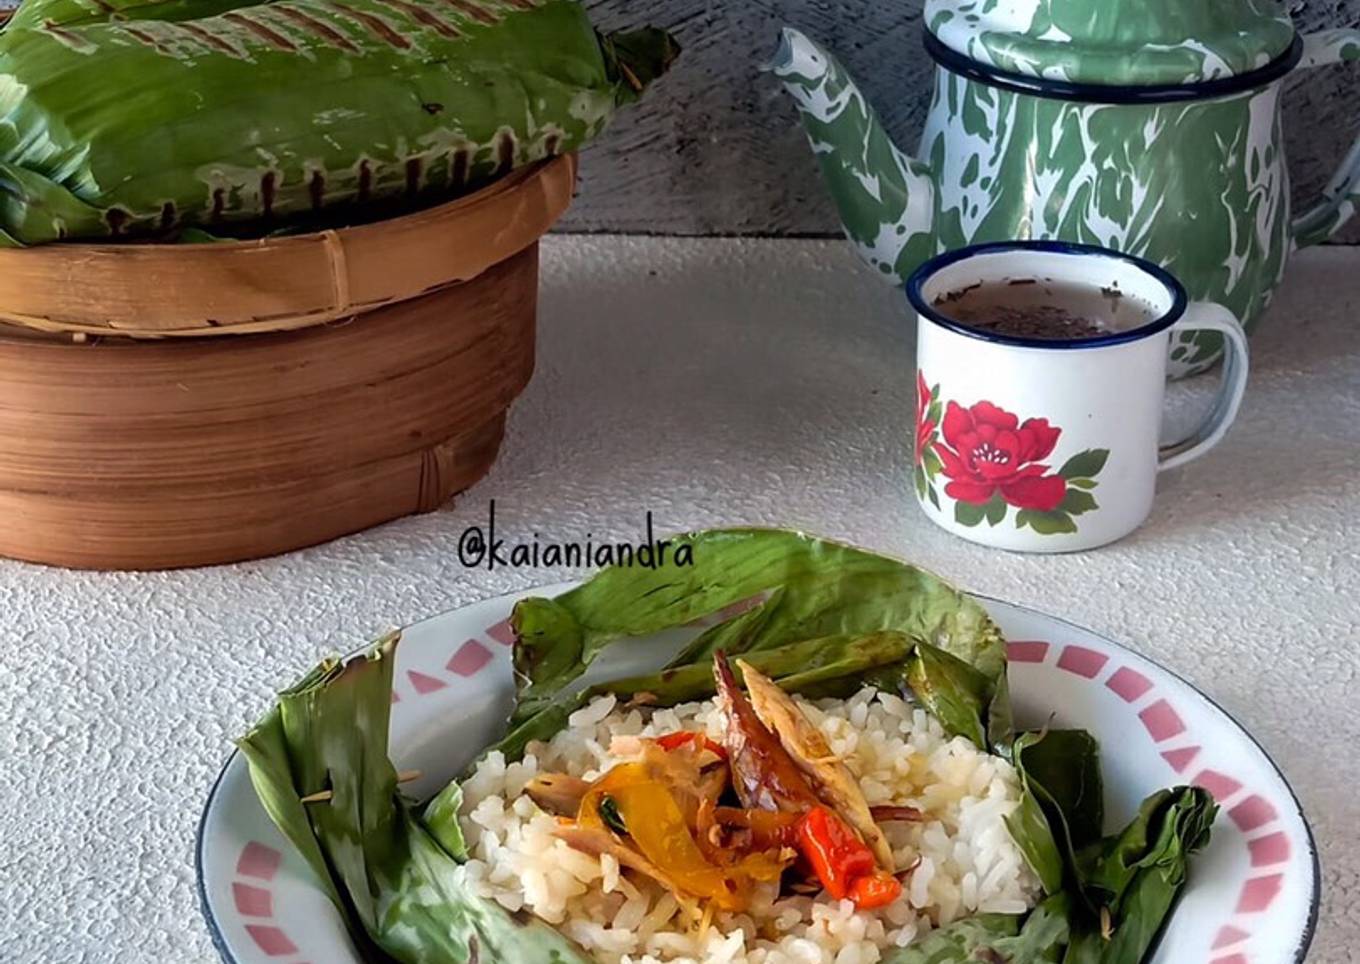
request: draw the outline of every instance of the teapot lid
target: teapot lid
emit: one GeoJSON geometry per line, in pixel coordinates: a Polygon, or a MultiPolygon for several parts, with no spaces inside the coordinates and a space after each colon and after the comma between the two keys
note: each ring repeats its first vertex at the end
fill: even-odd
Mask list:
{"type": "Polygon", "coordinates": [[[1072,84],[1136,87],[1194,84],[1254,74],[1289,54],[1295,43],[1295,28],[1280,0],[926,0],[925,25],[939,45],[982,66],[1007,73],[1072,84]]]}

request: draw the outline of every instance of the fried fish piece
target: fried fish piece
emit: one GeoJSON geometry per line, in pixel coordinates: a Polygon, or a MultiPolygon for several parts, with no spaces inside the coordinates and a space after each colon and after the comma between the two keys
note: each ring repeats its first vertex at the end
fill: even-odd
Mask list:
{"type": "Polygon", "coordinates": [[[714,671],[719,705],[726,719],[724,745],[728,755],[733,787],[744,808],[796,812],[804,812],[821,804],[802,770],[779,739],[763,724],[737,682],[724,654],[720,651],[714,655],[714,671]]]}
{"type": "Polygon", "coordinates": [[[773,681],[743,661],[737,660],[747,687],[750,705],[761,724],[775,734],[781,746],[806,778],[818,798],[857,831],[873,852],[881,869],[890,873],[895,869],[892,851],[883,833],[876,822],[855,776],[833,752],[822,734],[784,691],[773,681]]]}

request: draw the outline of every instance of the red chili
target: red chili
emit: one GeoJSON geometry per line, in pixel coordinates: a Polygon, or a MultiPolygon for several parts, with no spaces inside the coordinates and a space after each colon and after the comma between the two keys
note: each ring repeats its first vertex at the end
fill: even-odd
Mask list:
{"type": "Polygon", "coordinates": [[[849,895],[857,909],[864,910],[879,908],[889,905],[899,898],[903,889],[902,883],[894,876],[884,873],[875,873],[855,880],[851,886],[849,895]]]}
{"type": "Polygon", "coordinates": [[[657,744],[666,751],[670,751],[691,742],[698,743],[721,759],[727,759],[727,753],[724,747],[714,741],[701,732],[679,731],[656,738],[657,744]]]}
{"type": "Polygon", "coordinates": [[[858,879],[874,874],[877,869],[875,858],[872,852],[846,823],[826,808],[818,807],[807,812],[798,828],[798,837],[800,848],[811,864],[824,888],[834,899],[843,899],[851,895],[852,887],[858,879]]]}

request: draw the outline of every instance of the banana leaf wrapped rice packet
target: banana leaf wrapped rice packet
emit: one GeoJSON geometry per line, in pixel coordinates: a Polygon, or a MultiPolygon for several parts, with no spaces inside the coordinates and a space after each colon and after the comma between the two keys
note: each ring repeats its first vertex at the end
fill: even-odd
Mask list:
{"type": "Polygon", "coordinates": [[[655,28],[600,36],[576,0],[282,0],[250,3],[233,0],[26,0],[0,37],[0,245],[30,245],[65,239],[167,238],[191,228],[217,235],[258,235],[298,225],[365,219],[468,192],[517,167],[583,146],[669,66],[679,50],[671,36],[655,28]]]}
{"type": "MultiPolygon", "coordinates": [[[[720,530],[681,537],[694,547],[693,567],[609,568],[562,596],[521,600],[512,616],[517,703],[506,735],[480,758],[507,767],[573,730],[573,715],[604,697],[650,712],[708,699],[744,703],[731,673],[714,673],[730,659],[752,695],[745,711],[733,710],[719,744],[683,732],[640,742],[642,757],[609,770],[593,783],[568,775],[539,777],[524,792],[562,824],[562,839],[620,854],[628,872],[670,883],[683,903],[710,886],[714,903],[746,908],[737,886],[770,869],[757,858],[783,861],[783,873],[799,876],[787,851],[808,845],[803,817],[773,810],[741,811],[722,801],[741,790],[752,760],[739,759],[754,740],[759,756],[801,752],[766,711],[772,699],[797,720],[793,697],[839,702],[869,687],[925,710],[946,735],[1013,767],[1016,797],[1001,826],[1028,866],[1036,896],[1025,913],[973,913],[944,922],[905,946],[879,946],[886,964],[1141,964],[1185,885],[1190,856],[1205,844],[1217,809],[1203,789],[1182,786],[1152,794],[1126,829],[1105,837],[1099,750],[1091,735],[1077,730],[1016,731],[1010,712],[1004,639],[981,605],[926,571],[882,556],[795,533],[766,530],[720,530]],[[584,686],[587,667],[610,648],[726,611],[729,615],[691,638],[655,673],[584,686]],[[726,863],[708,847],[719,838],[683,832],[684,800],[729,765],[732,780],[714,812],[744,819],[734,837],[714,822],[726,844],[773,835],[775,850],[726,863]],[[660,772],[693,764],[700,776],[671,796],[657,791],[660,772]],[[752,709],[773,732],[746,731],[752,709]],[[667,822],[680,828],[652,852],[667,822]],[[755,604],[733,616],[729,607],[754,597],[755,604]]],[[[568,934],[523,909],[514,916],[479,890],[463,869],[472,857],[466,798],[482,770],[481,762],[424,804],[403,798],[385,750],[395,639],[348,663],[330,662],[280,697],[279,707],[241,742],[259,797],[278,826],[308,860],[364,951],[376,960],[468,962],[481,959],[574,962],[593,960],[568,934]],[[324,804],[301,802],[319,791],[332,792],[324,804]]],[[[835,785],[841,765],[809,728],[804,756],[761,791],[781,799],[804,772],[824,805],[860,794],[854,785],[835,785]]],[[[861,870],[876,886],[846,890],[858,913],[873,914],[904,893],[892,876],[861,870]]],[[[910,807],[867,807],[873,821],[911,820],[910,807]]],[[[854,849],[855,833],[843,823],[838,847],[854,849]]]]}

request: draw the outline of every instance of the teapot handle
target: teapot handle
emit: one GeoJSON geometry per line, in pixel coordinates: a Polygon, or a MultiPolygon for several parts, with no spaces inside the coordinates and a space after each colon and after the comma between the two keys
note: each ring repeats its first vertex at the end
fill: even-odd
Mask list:
{"type": "MultiPolygon", "coordinates": [[[[1326,241],[1350,219],[1360,201],[1360,139],[1358,139],[1324,190],[1322,200],[1294,220],[1292,229],[1296,245],[1301,248],[1326,241]]],[[[1360,28],[1340,28],[1307,35],[1301,68],[1311,68],[1348,61],[1360,61],[1360,28]]]]}

